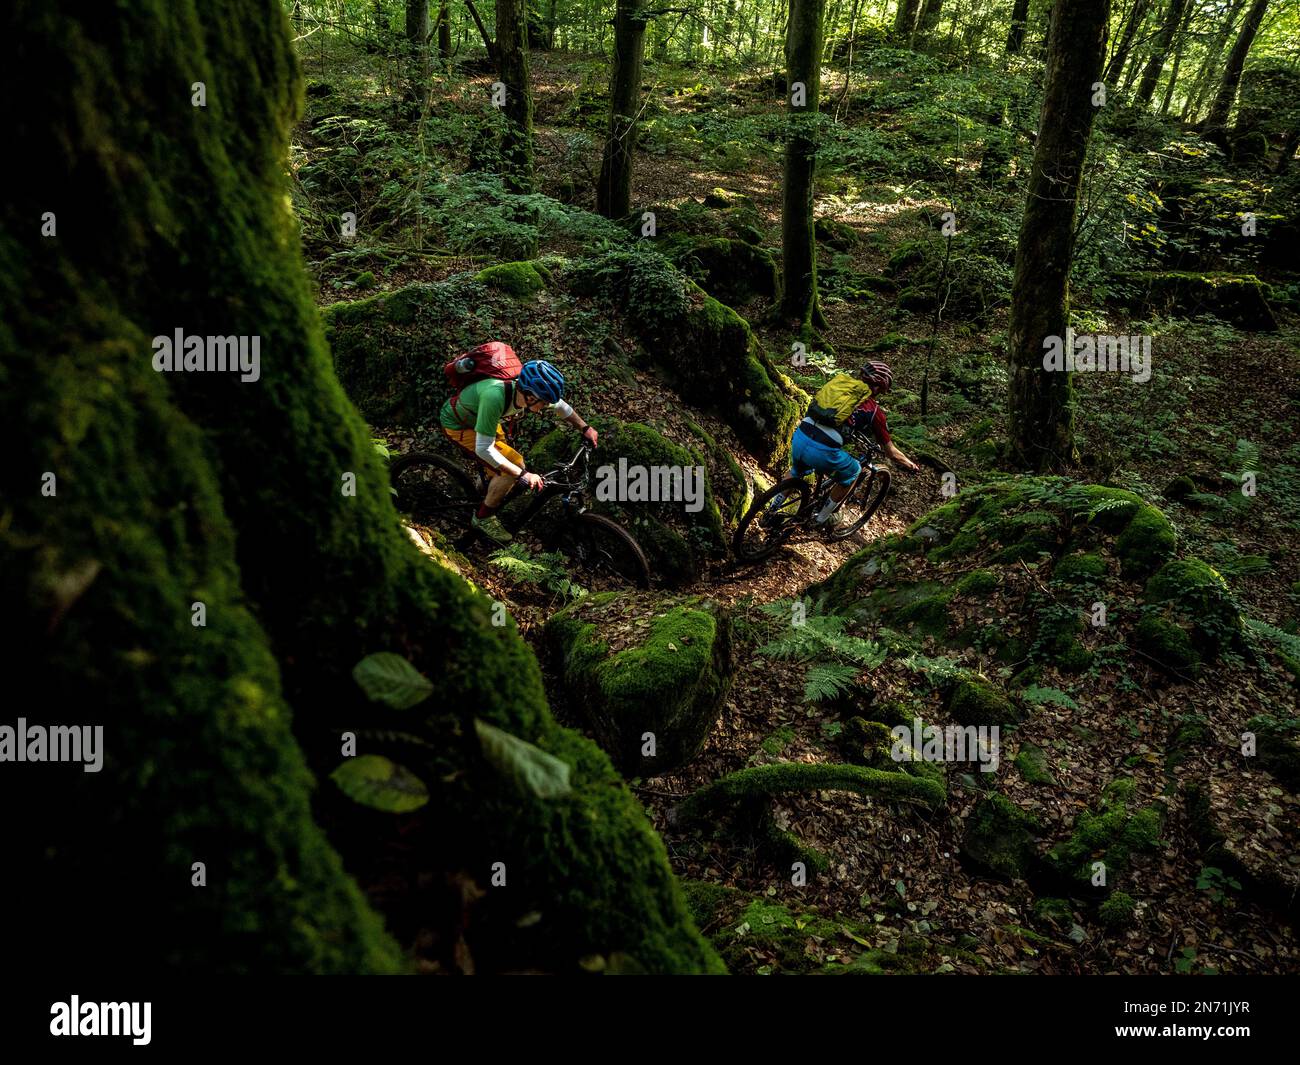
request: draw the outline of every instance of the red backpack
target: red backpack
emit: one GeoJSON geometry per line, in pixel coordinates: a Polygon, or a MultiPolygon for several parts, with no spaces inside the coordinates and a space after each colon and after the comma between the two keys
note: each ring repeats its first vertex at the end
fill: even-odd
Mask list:
{"type": "Polygon", "coordinates": [[[444,370],[449,386],[456,392],[477,381],[490,378],[509,381],[518,377],[522,369],[522,363],[512,348],[501,342],[493,341],[479,345],[445,364],[444,370]]]}

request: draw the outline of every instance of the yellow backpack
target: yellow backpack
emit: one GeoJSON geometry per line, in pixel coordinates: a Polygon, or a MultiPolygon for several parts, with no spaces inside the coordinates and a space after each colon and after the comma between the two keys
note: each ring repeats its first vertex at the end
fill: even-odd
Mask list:
{"type": "Polygon", "coordinates": [[[869,384],[848,375],[837,374],[817,391],[807,411],[807,416],[821,424],[834,427],[842,426],[858,406],[871,396],[871,390],[869,384]]]}

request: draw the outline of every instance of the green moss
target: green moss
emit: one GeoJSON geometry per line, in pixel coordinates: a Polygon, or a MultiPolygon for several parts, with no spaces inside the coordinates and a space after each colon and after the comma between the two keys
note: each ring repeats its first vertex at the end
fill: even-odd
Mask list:
{"type": "Polygon", "coordinates": [[[1036,920],[1054,924],[1062,930],[1068,929],[1074,920],[1073,906],[1068,899],[1046,897],[1035,900],[1033,911],[1036,920]]]}
{"type": "Polygon", "coordinates": [[[1066,585],[1073,585],[1098,582],[1106,577],[1108,570],[1106,560],[1100,553],[1082,553],[1068,555],[1058,560],[1054,567],[1052,575],[1053,581],[1066,585]]]}
{"type": "Polygon", "coordinates": [[[966,820],[961,844],[963,854],[982,869],[1009,880],[1021,880],[1027,877],[1036,859],[1034,836],[1038,827],[1037,819],[1020,809],[999,793],[981,796],[966,820]]]}
{"type": "Polygon", "coordinates": [[[1193,642],[1202,653],[1213,656],[1226,645],[1239,641],[1242,624],[1238,608],[1223,577],[1211,567],[1196,558],[1169,562],[1150,578],[1145,588],[1145,599],[1151,606],[1164,608],[1164,612],[1190,628],[1193,642]]]}
{"type": "Polygon", "coordinates": [[[1176,501],[1182,501],[1199,490],[1195,482],[1189,477],[1185,475],[1179,475],[1170,481],[1162,491],[1165,498],[1176,501]]]}
{"type": "Polygon", "coordinates": [[[979,598],[985,596],[997,586],[998,580],[995,574],[987,570],[976,570],[966,575],[959,580],[956,585],[957,591],[961,594],[975,598],[979,598]]]}
{"type": "Polygon", "coordinates": [[[1268,301],[1272,291],[1254,275],[1216,272],[1158,271],[1141,271],[1124,275],[1128,288],[1136,294],[1129,307],[1135,310],[1181,313],[1189,316],[1208,314],[1247,330],[1276,331],[1277,322],[1268,301]]]}
{"type": "Polygon", "coordinates": [[[698,598],[676,599],[606,594],[589,597],[553,616],[546,624],[545,636],[561,664],[562,675],[573,702],[588,718],[601,745],[629,775],[656,775],[681,766],[697,754],[717,720],[730,682],[731,628],[729,616],[713,604],[698,598]],[[606,641],[616,630],[632,642],[613,653],[606,641]],[[654,735],[655,754],[643,754],[646,733],[654,735]]]}
{"type": "Polygon", "coordinates": [[[1260,766],[1270,773],[1280,782],[1292,790],[1300,789],[1300,718],[1280,718],[1274,715],[1265,714],[1254,717],[1247,722],[1246,730],[1255,733],[1256,753],[1260,766]]]}
{"type": "Polygon", "coordinates": [[[980,677],[970,676],[959,680],[950,693],[947,710],[956,722],[968,726],[1002,726],[1016,723],[1022,720],[1024,715],[1008,697],[995,685],[980,677]]]}
{"type": "Polygon", "coordinates": [[[678,243],[668,253],[675,263],[713,296],[730,306],[741,306],[756,297],[775,299],[779,294],[779,271],[771,253],[745,240],[714,237],[678,243]]]}
{"type": "Polygon", "coordinates": [[[1134,631],[1134,645],[1157,663],[1175,673],[1194,679],[1200,675],[1202,664],[1202,656],[1194,647],[1188,634],[1182,627],[1160,616],[1147,615],[1140,620],[1134,631]]]}
{"type": "Polygon", "coordinates": [[[1116,551],[1121,561],[1121,572],[1126,576],[1144,576],[1155,570],[1173,556],[1177,542],[1176,533],[1166,517],[1158,508],[1144,505],[1133,517],[1116,541],[1116,551]]]}
{"type": "Polygon", "coordinates": [[[882,620],[892,627],[901,627],[928,635],[941,636],[946,632],[949,621],[947,605],[954,591],[937,582],[928,581],[877,588],[870,593],[860,608],[865,616],[882,620]]]}
{"type": "Polygon", "coordinates": [[[1133,922],[1136,906],[1135,900],[1129,895],[1122,891],[1115,891],[1106,899],[1102,903],[1098,911],[1098,918],[1104,926],[1111,929],[1118,929],[1129,925],[1133,922]]]}
{"type": "Polygon", "coordinates": [[[497,289],[517,298],[527,298],[535,295],[545,287],[545,280],[533,262],[511,262],[496,265],[486,268],[475,275],[475,280],[489,287],[497,289]]]}
{"type": "Polygon", "coordinates": [[[1013,762],[1027,783],[1053,785],[1057,782],[1049,767],[1046,752],[1042,749],[1031,744],[1024,744],[1013,762]]]}
{"type": "MultiPolygon", "coordinates": [[[[85,956],[85,927],[96,928],[96,956],[117,968],[197,972],[390,972],[407,966],[315,822],[309,800],[314,778],[338,765],[338,728],[375,719],[348,673],[367,652],[396,650],[439,683],[439,696],[406,720],[429,741],[430,814],[404,824],[431,883],[487,881],[495,861],[525,890],[488,892],[464,926],[434,906],[420,918],[448,944],[463,932],[478,970],[574,970],[585,955],[626,953],[649,972],[718,972],[721,961],[694,928],[660,840],[602,751],[551,718],[536,661],[513,626],[493,626],[490,601],[416,550],[401,529],[369,431],[335,377],[301,256],[297,224],[285,206],[283,159],[299,109],[300,83],[284,16],[251,19],[246,4],[177,2],[123,10],[121,24],[32,7],[19,26],[30,59],[58,73],[62,91],[43,97],[28,140],[42,166],[17,174],[0,206],[0,397],[5,453],[33,458],[0,465],[6,516],[0,534],[0,587],[11,618],[33,637],[11,641],[9,651],[49,665],[48,706],[94,706],[110,737],[104,774],[32,775],[24,797],[44,814],[31,830],[14,824],[5,844],[29,891],[25,913],[51,957],[85,956]],[[143,322],[261,340],[261,379],[154,373],[143,322]],[[483,760],[463,715],[469,711],[568,762],[573,792],[557,802],[526,799],[483,760]],[[100,563],[94,580],[51,632],[48,588],[86,559],[100,563]],[[204,79],[210,106],[198,113],[185,92],[136,93],[129,108],[111,106],[124,86],[185,84],[204,79]],[[61,233],[96,236],[49,242],[27,223],[56,202],[61,233]],[[41,468],[58,471],[58,505],[34,492],[41,468]],[[190,888],[191,861],[208,862],[209,887],[190,888]],[[207,603],[207,628],[190,625],[190,602],[207,603]],[[343,474],[355,474],[355,495],[339,491],[343,474]],[[108,869],[89,894],[85,877],[108,869]]],[[[342,838],[348,814],[329,825],[342,838]]],[[[401,299],[375,304],[401,313],[401,299]]]]}
{"type": "Polygon", "coordinates": [[[1094,811],[1084,811],[1077,817],[1071,837],[1055,845],[1049,852],[1048,859],[1062,874],[1072,877],[1083,887],[1091,885],[1094,874],[1093,864],[1098,861],[1104,863],[1107,889],[1113,888],[1117,880],[1128,871],[1136,854],[1155,851],[1159,845],[1163,811],[1157,804],[1134,810],[1136,787],[1132,778],[1118,778],[1103,789],[1099,807],[1094,811]]]}

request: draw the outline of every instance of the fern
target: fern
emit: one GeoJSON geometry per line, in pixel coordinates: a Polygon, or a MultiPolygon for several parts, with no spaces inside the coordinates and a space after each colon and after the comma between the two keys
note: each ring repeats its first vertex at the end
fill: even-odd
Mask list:
{"type": "Polygon", "coordinates": [[[1300,659],[1300,636],[1287,632],[1268,623],[1246,616],[1243,620],[1246,627],[1253,633],[1264,638],[1277,645],[1287,655],[1293,658],[1300,659]]]}
{"type": "Polygon", "coordinates": [[[902,665],[907,669],[924,674],[932,681],[941,682],[956,679],[966,671],[952,659],[944,656],[934,658],[914,654],[903,660],[902,665]]]}
{"type": "Polygon", "coordinates": [[[820,702],[836,697],[848,691],[860,672],[856,667],[829,663],[820,663],[813,666],[808,670],[805,681],[805,702],[820,702]]]}
{"type": "Polygon", "coordinates": [[[816,615],[807,618],[802,625],[792,626],[782,636],[758,649],[758,653],[773,658],[807,661],[818,658],[844,659],[865,668],[873,668],[885,660],[886,652],[883,647],[872,641],[843,632],[848,619],[833,615],[816,615]]]}
{"type": "Polygon", "coordinates": [[[564,568],[566,558],[559,552],[544,553],[534,558],[523,545],[513,544],[496,551],[490,556],[490,562],[502,570],[512,583],[538,585],[548,592],[567,600],[576,600],[584,597],[588,594],[586,589],[569,578],[564,568]]]}
{"type": "Polygon", "coordinates": [[[1035,685],[1027,688],[1022,692],[1022,698],[1027,702],[1037,704],[1048,703],[1058,705],[1074,710],[1078,710],[1080,706],[1065,692],[1055,688],[1039,687],[1035,685]]]}

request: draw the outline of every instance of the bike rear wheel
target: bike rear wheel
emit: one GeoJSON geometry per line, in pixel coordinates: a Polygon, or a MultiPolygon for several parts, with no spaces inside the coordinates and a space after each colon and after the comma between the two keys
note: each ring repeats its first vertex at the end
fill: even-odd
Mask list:
{"type": "Polygon", "coordinates": [[[890,472],[884,469],[874,470],[868,469],[839,507],[840,523],[829,533],[828,538],[834,541],[842,541],[860,531],[871,519],[887,495],[892,479],[890,472]]]}
{"type": "Polygon", "coordinates": [[[618,587],[650,588],[651,569],[643,550],[633,536],[609,518],[588,511],[572,516],[558,525],[553,536],[553,546],[564,554],[576,570],[601,590],[618,587]]]}
{"type": "Polygon", "coordinates": [[[794,531],[810,506],[812,490],[805,480],[790,477],[759,495],[741,520],[733,537],[732,548],[737,558],[744,562],[758,562],[774,554],[794,531]]]}
{"type": "Polygon", "coordinates": [[[418,523],[435,529],[446,536],[456,537],[467,529],[480,493],[473,481],[455,462],[440,455],[424,452],[412,452],[396,458],[390,465],[390,481],[396,492],[395,506],[418,523]]]}

